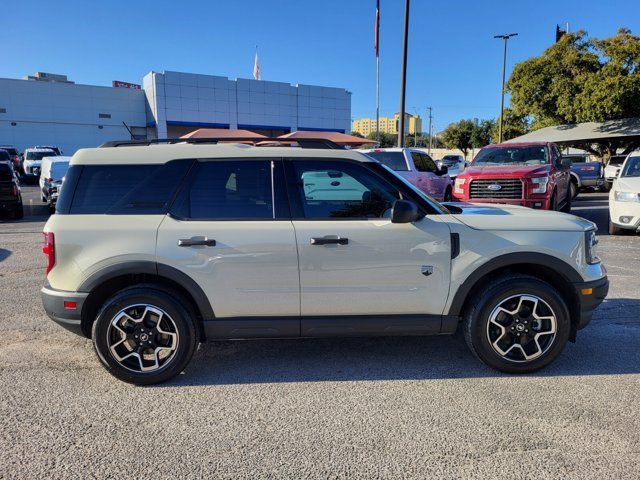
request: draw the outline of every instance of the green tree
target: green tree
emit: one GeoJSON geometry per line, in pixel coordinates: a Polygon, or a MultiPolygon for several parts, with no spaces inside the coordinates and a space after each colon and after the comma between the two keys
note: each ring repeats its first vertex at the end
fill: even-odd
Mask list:
{"type": "MultiPolygon", "coordinates": [[[[565,35],[557,43],[545,50],[541,56],[531,58],[515,66],[506,87],[511,93],[510,104],[514,114],[518,116],[530,116],[532,120],[531,128],[536,129],[552,125],[577,123],[594,121],[599,122],[640,116],[640,38],[626,29],[620,29],[615,36],[604,39],[590,39],[584,30],[565,35]]],[[[597,142],[580,146],[600,156],[611,154],[619,148],[632,149],[638,145],[624,138],[616,141],[597,142]]]]}
{"type": "MultiPolygon", "coordinates": [[[[504,112],[503,129],[503,141],[509,140],[525,134],[529,132],[531,128],[529,116],[516,114],[511,108],[505,108],[504,112]]],[[[499,117],[493,124],[491,133],[491,137],[494,143],[499,142],[499,117]]]]}
{"type": "Polygon", "coordinates": [[[354,131],[353,131],[349,134],[352,136],[354,136],[360,138],[364,138],[364,136],[358,132],[354,131]]]}
{"type": "Polygon", "coordinates": [[[496,121],[490,120],[483,120],[479,121],[476,119],[474,119],[474,125],[472,135],[472,144],[473,148],[481,148],[491,143],[492,143],[492,133],[494,129],[496,121]]]}
{"type": "MultiPolygon", "coordinates": [[[[380,148],[389,148],[397,146],[397,135],[393,134],[384,133],[380,132],[380,148]]],[[[377,132],[371,132],[367,137],[368,139],[377,141],[377,132]]]]}
{"type": "Polygon", "coordinates": [[[466,159],[469,150],[473,148],[474,122],[473,120],[460,120],[459,122],[450,124],[444,131],[442,134],[442,139],[446,147],[452,149],[459,149],[466,159]]]}

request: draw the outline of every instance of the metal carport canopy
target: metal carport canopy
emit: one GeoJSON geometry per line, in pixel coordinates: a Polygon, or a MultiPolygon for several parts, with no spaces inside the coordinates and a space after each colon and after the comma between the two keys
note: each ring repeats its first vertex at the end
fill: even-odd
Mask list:
{"type": "Polygon", "coordinates": [[[504,143],[528,142],[539,141],[553,142],[560,145],[568,145],[580,143],[627,139],[632,140],[636,139],[640,140],[640,118],[636,117],[632,118],[621,119],[602,122],[590,122],[547,127],[533,131],[519,137],[508,140],[504,143]]]}

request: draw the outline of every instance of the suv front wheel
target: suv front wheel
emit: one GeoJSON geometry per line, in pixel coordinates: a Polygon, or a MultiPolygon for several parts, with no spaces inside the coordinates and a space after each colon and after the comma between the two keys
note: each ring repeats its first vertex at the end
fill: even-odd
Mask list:
{"type": "Polygon", "coordinates": [[[198,336],[193,313],[186,302],[175,292],[153,285],[127,287],[106,301],[99,313],[92,329],[92,338],[97,355],[109,372],[120,380],[139,385],[145,385],[163,382],[182,372],[190,360],[197,346],[198,336]]]}
{"type": "Polygon", "coordinates": [[[479,359],[491,367],[507,373],[524,373],[536,371],[551,363],[562,351],[568,339],[570,331],[570,319],[567,307],[564,301],[550,285],[534,277],[522,275],[506,275],[497,279],[476,295],[465,314],[464,334],[468,346],[479,359]]]}

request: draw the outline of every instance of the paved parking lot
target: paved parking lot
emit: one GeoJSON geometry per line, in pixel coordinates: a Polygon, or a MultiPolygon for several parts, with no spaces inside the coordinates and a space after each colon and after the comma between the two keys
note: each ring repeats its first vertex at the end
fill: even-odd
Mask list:
{"type": "Polygon", "coordinates": [[[44,257],[40,252],[41,232],[47,213],[34,187],[24,188],[27,218],[21,222],[0,224],[0,478],[131,477],[317,477],[568,478],[639,478],[640,468],[640,236],[611,237],[606,234],[607,198],[604,194],[581,194],[573,212],[599,222],[599,252],[610,272],[611,296],[597,311],[592,323],[552,366],[535,375],[508,376],[486,368],[471,356],[459,334],[453,337],[217,342],[202,346],[188,370],[176,380],[160,386],[142,388],[120,383],[105,372],[94,356],[90,343],[65,331],[46,318],[40,304],[39,289],[43,280],[44,257]]]}

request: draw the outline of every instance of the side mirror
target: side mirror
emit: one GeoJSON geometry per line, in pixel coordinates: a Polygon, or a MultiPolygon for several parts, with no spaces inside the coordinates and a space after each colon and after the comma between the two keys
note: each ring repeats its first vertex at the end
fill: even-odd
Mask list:
{"type": "Polygon", "coordinates": [[[393,204],[392,208],[391,219],[392,223],[410,223],[416,220],[419,216],[418,209],[415,203],[407,200],[396,200],[393,204]]]}
{"type": "Polygon", "coordinates": [[[448,173],[448,168],[446,165],[442,165],[438,170],[436,173],[440,176],[444,175],[448,173]]]}
{"type": "Polygon", "coordinates": [[[572,163],[570,157],[561,157],[561,166],[565,168],[570,168],[572,163]]]}

